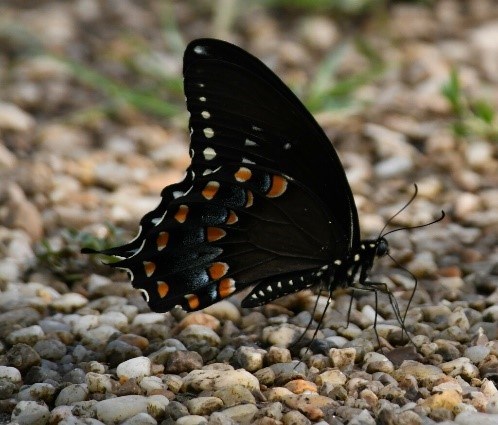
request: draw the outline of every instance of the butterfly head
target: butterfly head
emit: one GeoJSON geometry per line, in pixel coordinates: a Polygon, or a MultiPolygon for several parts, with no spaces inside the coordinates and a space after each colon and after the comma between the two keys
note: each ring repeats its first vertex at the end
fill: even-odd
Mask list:
{"type": "Polygon", "coordinates": [[[389,254],[389,245],[387,240],[383,237],[379,237],[375,242],[375,256],[378,257],[382,257],[389,254]]]}

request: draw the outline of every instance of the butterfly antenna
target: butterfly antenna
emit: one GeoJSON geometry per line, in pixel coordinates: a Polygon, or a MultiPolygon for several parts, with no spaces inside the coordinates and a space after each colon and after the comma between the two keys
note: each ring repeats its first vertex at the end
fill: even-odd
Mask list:
{"type": "Polygon", "coordinates": [[[422,224],[423,225],[409,226],[403,227],[392,230],[380,236],[384,237],[389,234],[399,231],[404,230],[411,230],[426,227],[439,222],[443,220],[444,219],[446,215],[444,211],[442,209],[441,214],[442,215],[438,218],[428,223],[422,224]]]}
{"type": "MultiPolygon", "coordinates": [[[[418,193],[418,187],[416,183],[414,183],[414,187],[415,189],[413,194],[411,197],[403,207],[392,216],[388,219],[386,223],[380,232],[378,238],[380,238],[388,234],[394,232],[392,231],[391,231],[385,234],[383,234],[384,231],[394,219],[412,203],[416,197],[418,193]]],[[[400,230],[402,229],[397,229],[400,230]]]]}

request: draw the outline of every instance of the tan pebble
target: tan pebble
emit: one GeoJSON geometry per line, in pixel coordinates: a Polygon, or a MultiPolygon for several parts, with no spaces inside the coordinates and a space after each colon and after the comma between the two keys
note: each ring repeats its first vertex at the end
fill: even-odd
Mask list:
{"type": "Polygon", "coordinates": [[[175,333],[184,329],[191,325],[202,325],[209,328],[213,330],[219,329],[220,325],[220,321],[214,317],[210,315],[203,312],[193,312],[185,317],[177,326],[175,330],[175,333]]]}
{"type": "Polygon", "coordinates": [[[289,389],[291,391],[295,394],[300,394],[306,391],[314,392],[316,393],[317,392],[317,388],[316,384],[313,383],[305,380],[299,379],[295,380],[293,380],[288,382],[285,386],[285,388],[289,389]]]}

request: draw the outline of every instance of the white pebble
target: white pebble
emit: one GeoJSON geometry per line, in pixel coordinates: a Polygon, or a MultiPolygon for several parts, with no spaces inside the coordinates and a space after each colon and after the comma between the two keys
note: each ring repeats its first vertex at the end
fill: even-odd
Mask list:
{"type": "Polygon", "coordinates": [[[40,425],[45,425],[48,421],[50,414],[48,407],[44,403],[40,403],[36,401],[21,401],[17,403],[17,404],[12,413],[11,418],[12,422],[21,425],[31,425],[35,424],[40,425]]]}
{"type": "Polygon", "coordinates": [[[120,379],[131,379],[133,378],[140,379],[146,376],[151,376],[151,360],[147,357],[141,356],[126,361],[121,363],[117,366],[116,373],[120,379]]]}
{"type": "Polygon", "coordinates": [[[95,409],[97,418],[106,424],[110,424],[119,423],[140,413],[147,413],[148,402],[146,397],[138,395],[130,395],[126,396],[118,397],[103,400],[95,404],[95,409]]]}
{"type": "Polygon", "coordinates": [[[21,379],[21,374],[19,370],[13,367],[4,366],[0,366],[0,379],[7,379],[13,383],[21,383],[22,377],[21,379]]]}
{"type": "Polygon", "coordinates": [[[139,314],[133,319],[132,326],[141,325],[147,325],[164,322],[165,318],[164,319],[164,314],[158,313],[142,313],[144,314],[139,314]]]}
{"type": "Polygon", "coordinates": [[[86,305],[88,301],[85,297],[80,294],[76,293],[66,293],[57,299],[53,301],[50,305],[53,309],[59,312],[65,313],[69,313],[82,307],[86,305]]]}

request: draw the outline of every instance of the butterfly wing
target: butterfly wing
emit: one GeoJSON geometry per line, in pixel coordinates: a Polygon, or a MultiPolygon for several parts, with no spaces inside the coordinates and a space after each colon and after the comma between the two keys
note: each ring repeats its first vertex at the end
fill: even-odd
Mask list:
{"type": "Polygon", "coordinates": [[[167,311],[178,304],[188,311],[200,309],[250,285],[257,286],[243,304],[247,306],[259,305],[291,292],[295,292],[316,282],[321,269],[336,258],[342,258],[359,244],[359,229],[356,208],[343,168],[332,145],[311,115],[286,86],[260,61],[241,49],[226,42],[201,38],[189,44],[184,55],[184,84],[188,110],[191,114],[189,125],[191,137],[190,153],[192,161],[184,180],[163,190],[161,204],[141,220],[141,229],[137,238],[128,244],[104,252],[124,258],[111,265],[129,270],[134,286],[144,290],[150,306],[154,311],[167,311]]]}

